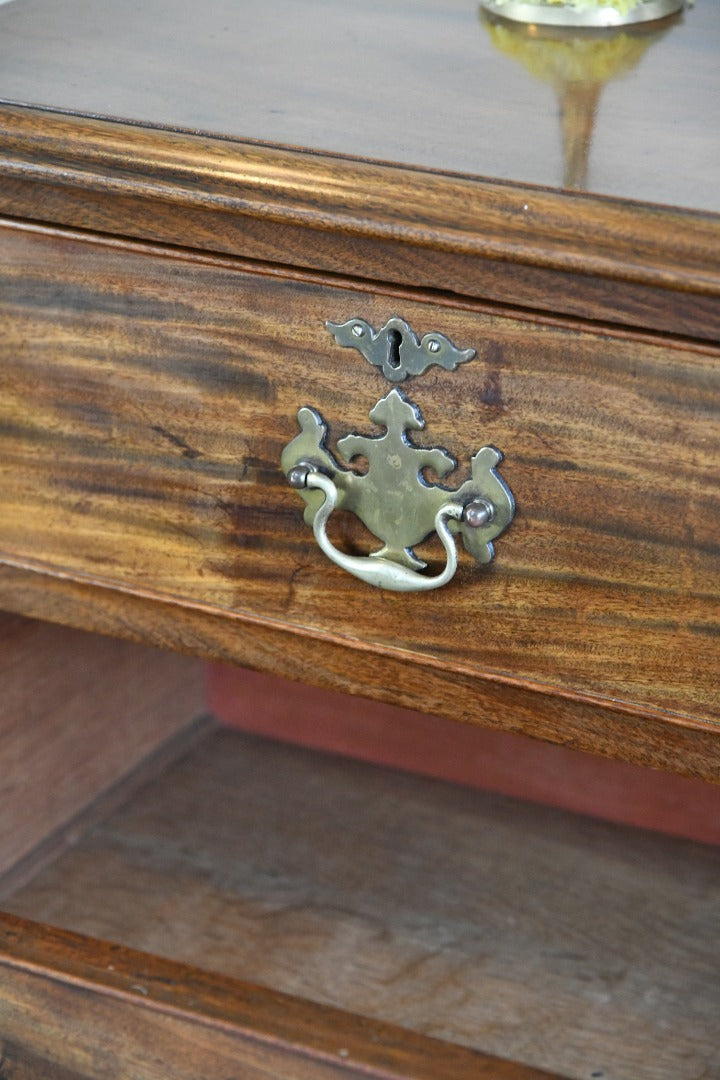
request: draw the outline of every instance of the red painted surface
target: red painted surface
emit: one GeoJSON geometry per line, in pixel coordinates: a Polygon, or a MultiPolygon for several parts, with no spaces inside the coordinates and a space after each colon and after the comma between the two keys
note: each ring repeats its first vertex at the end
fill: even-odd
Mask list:
{"type": "Polygon", "coordinates": [[[220,664],[209,664],[209,705],[222,723],[248,731],[314,748],[538,802],[624,824],[634,825],[712,844],[720,844],[720,786],[610,760],[507,733],[473,727],[384,704],[327,691],[220,664]]]}

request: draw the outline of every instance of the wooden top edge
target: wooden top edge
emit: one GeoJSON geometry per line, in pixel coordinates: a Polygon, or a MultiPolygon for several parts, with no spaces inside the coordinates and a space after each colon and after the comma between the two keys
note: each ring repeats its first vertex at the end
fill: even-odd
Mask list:
{"type": "MultiPolygon", "coordinates": [[[[709,297],[720,296],[720,215],[625,201],[604,196],[567,192],[320,153],[52,112],[26,106],[0,105],[0,176],[104,193],[107,197],[106,230],[113,231],[111,196],[133,196],[194,210],[213,211],[447,253],[696,293],[709,297]]],[[[43,206],[38,203],[37,220],[42,220],[43,206]]],[[[7,211],[0,193],[0,212],[7,211]]]]}
{"type": "Polygon", "coordinates": [[[428,1037],[404,1029],[225,976],[216,975],[174,961],[162,959],[132,949],[39,924],[12,915],[0,914],[0,969],[19,971],[122,1000],[140,1007],[181,1017],[191,1022],[217,1026],[244,1039],[259,1040],[326,1060],[348,1075],[389,1078],[464,1080],[470,1076],[495,1080],[561,1080],[557,1075],[428,1037]]]}
{"type": "Polygon", "coordinates": [[[590,202],[609,207],[642,208],[694,217],[710,223],[720,220],[720,213],[709,209],[695,209],[690,205],[665,203],[579,189],[560,188],[527,181],[495,177],[490,174],[453,170],[355,154],[320,149],[289,142],[275,142],[249,137],[245,138],[202,129],[197,130],[94,113],[75,112],[27,102],[14,101],[0,97],[0,122],[12,116],[39,120],[45,124],[55,120],[69,131],[106,129],[124,131],[129,139],[134,133],[160,145],[167,139],[167,145],[184,143],[202,154],[203,146],[208,154],[221,147],[234,148],[242,155],[255,153],[265,159],[269,154],[278,159],[301,159],[355,167],[359,170],[368,168],[456,181],[479,183],[501,191],[540,195],[566,200],[590,202]]]}

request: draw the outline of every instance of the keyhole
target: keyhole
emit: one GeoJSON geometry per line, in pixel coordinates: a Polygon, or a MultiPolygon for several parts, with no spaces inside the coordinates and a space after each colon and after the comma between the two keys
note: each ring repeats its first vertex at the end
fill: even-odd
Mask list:
{"type": "Polygon", "coordinates": [[[399,368],[401,363],[400,354],[400,348],[402,341],[402,333],[396,329],[390,329],[387,336],[388,354],[388,365],[392,368],[399,368]]]}

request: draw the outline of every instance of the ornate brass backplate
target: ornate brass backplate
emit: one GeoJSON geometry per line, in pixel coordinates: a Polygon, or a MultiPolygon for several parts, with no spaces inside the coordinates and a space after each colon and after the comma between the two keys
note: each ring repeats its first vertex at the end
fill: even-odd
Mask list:
{"type": "MultiPolygon", "coordinates": [[[[425,478],[425,470],[432,470],[441,480],[456,468],[456,461],[444,448],[419,445],[409,435],[426,426],[419,409],[398,388],[392,389],[371,408],[368,418],[384,430],[382,434],[346,434],[336,444],[349,465],[340,464],[325,444],[328,427],[319,412],[307,405],[298,411],[299,433],[282,452],[282,470],[306,501],[305,520],[313,528],[320,547],[335,563],[369,583],[398,591],[414,591],[436,588],[452,578],[458,561],[453,536],[460,533],[466,550],[481,564],[493,558],[493,541],[509,525],[514,513],[513,495],[495,469],[503,455],[490,445],[479,449],[471,461],[471,477],[454,490],[425,478]],[[327,520],[335,507],[355,513],[383,545],[366,557],[346,555],[331,544],[325,530],[327,520]],[[446,568],[436,576],[420,574],[426,565],[412,550],[436,529],[447,554],[446,568]],[[367,471],[357,471],[348,466],[358,457],[367,460],[367,471]]],[[[450,371],[475,356],[474,349],[459,350],[443,335],[434,332],[419,339],[403,320],[393,318],[377,332],[362,319],[326,324],[340,345],[353,345],[394,382],[423,372],[434,363],[450,371]]]]}

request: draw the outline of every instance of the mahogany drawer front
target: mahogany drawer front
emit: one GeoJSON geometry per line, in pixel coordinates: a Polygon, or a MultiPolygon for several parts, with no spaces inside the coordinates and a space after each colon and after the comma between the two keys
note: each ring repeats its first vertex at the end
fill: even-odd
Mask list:
{"type": "MultiPolygon", "coordinates": [[[[372,653],[397,650],[462,674],[485,673],[494,678],[708,723],[719,718],[720,561],[718,555],[720,432],[720,366],[714,349],[496,314],[441,298],[420,299],[241,268],[231,262],[5,226],[0,232],[0,380],[0,561],[224,613],[264,619],[326,639],[373,649],[352,663],[372,663],[372,653]],[[479,569],[463,551],[457,576],[448,587],[422,595],[387,593],[358,582],[324,558],[302,518],[302,503],[280,471],[281,450],[297,432],[297,409],[312,404],[329,423],[331,447],[348,431],[377,432],[367,413],[391,386],[357,351],[336,346],[324,323],[360,316],[376,327],[399,314],[419,333],[438,330],[478,356],[451,373],[434,368],[401,388],[421,409],[427,429],[414,435],[416,443],[445,447],[458,459],[461,480],[476,449],[490,443],[506,454],[499,470],[517,499],[516,519],[497,543],[494,563],[479,569]]],[[[368,551],[373,545],[357,521],[344,515],[331,525],[337,544],[368,551]]],[[[441,561],[439,544],[420,548],[432,563],[441,561]]]]}

